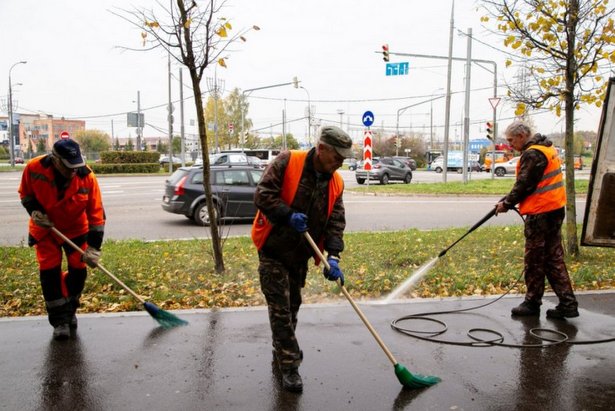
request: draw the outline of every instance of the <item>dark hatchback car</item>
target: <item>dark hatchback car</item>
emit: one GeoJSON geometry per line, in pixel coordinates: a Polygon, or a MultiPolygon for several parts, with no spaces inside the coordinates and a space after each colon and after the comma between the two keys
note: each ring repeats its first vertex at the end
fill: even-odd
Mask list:
{"type": "MultiPolygon", "coordinates": [[[[256,207],[254,203],[254,195],[256,187],[262,176],[264,170],[258,167],[248,166],[211,166],[210,171],[210,179],[217,221],[253,218],[256,214],[256,207]]],[[[203,167],[183,167],[176,170],[166,182],[164,195],[162,201],[162,208],[167,212],[184,215],[199,225],[210,225],[211,219],[207,209],[203,184],[203,167]]]]}
{"type": "Polygon", "coordinates": [[[409,157],[397,156],[392,157],[401,161],[407,165],[412,171],[415,171],[417,168],[417,164],[415,160],[413,158],[409,157]]]}

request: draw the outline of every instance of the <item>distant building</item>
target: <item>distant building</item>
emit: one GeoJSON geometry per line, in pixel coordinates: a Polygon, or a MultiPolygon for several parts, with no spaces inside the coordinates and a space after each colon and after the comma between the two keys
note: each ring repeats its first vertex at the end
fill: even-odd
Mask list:
{"type": "MultiPolygon", "coordinates": [[[[160,136],[146,136],[142,137],[143,148],[148,151],[157,151],[159,143],[163,143],[167,148],[169,144],[169,139],[168,135],[164,135],[160,136]]],[[[198,141],[198,135],[192,134],[185,134],[185,151],[188,153],[195,152],[199,150],[200,145],[198,141]]],[[[136,137],[129,136],[127,137],[117,137],[112,140],[112,147],[116,147],[117,144],[120,150],[124,150],[128,145],[129,141],[131,141],[134,149],[136,149],[136,137]]]]}
{"type": "Polygon", "coordinates": [[[72,137],[77,131],[85,130],[85,121],[81,120],[69,120],[62,118],[55,118],[51,115],[39,114],[34,115],[28,114],[14,113],[14,124],[17,124],[18,133],[15,146],[17,155],[23,155],[23,153],[36,153],[41,141],[44,143],[45,151],[49,151],[55,142],[60,139],[60,135],[63,131],[67,131],[72,137]]]}

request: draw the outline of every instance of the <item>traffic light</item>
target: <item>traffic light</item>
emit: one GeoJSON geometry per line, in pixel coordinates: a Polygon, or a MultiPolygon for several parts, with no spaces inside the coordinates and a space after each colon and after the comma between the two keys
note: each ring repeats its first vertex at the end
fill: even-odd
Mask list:
{"type": "Polygon", "coordinates": [[[494,123],[490,122],[487,122],[486,124],[487,130],[486,128],[487,134],[487,138],[492,141],[494,141],[494,123]]]}
{"type": "Polygon", "coordinates": [[[299,81],[297,77],[293,77],[293,81],[292,81],[294,88],[298,88],[299,86],[299,81]]]}
{"type": "Polygon", "coordinates": [[[389,48],[388,44],[383,44],[385,45],[382,45],[383,60],[386,62],[389,62],[389,48]]]}

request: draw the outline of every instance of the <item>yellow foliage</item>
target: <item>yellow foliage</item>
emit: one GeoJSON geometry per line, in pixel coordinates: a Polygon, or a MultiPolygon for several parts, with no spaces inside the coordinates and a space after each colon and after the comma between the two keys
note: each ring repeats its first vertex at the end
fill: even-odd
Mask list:
{"type": "Polygon", "coordinates": [[[525,104],[520,102],[521,103],[518,103],[515,111],[515,115],[518,116],[522,116],[526,111],[526,106],[525,104]]]}
{"type": "Polygon", "coordinates": [[[188,18],[184,24],[184,28],[188,29],[190,27],[192,19],[190,18],[188,18]]]}
{"type": "Polygon", "coordinates": [[[226,38],[227,36],[227,34],[225,26],[221,26],[216,33],[219,36],[223,38],[226,38]]]}

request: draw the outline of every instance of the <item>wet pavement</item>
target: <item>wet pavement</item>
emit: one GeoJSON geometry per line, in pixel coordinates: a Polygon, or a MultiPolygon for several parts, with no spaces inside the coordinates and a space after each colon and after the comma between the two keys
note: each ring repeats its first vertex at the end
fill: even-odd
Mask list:
{"type": "MultiPolygon", "coordinates": [[[[410,372],[441,377],[441,382],[429,388],[414,390],[404,389],[396,378],[392,365],[347,302],[329,305],[304,305],[300,312],[297,334],[305,358],[300,370],[304,383],[303,394],[286,393],[281,388],[278,374],[272,363],[270,331],[265,308],[209,311],[182,311],[173,313],[190,322],[188,326],[167,330],[159,328],[146,312],[102,315],[79,315],[79,330],[69,341],[52,341],[50,327],[45,317],[0,319],[0,410],[80,409],[91,410],[286,410],[581,410],[614,409],[615,389],[615,342],[580,344],[615,337],[615,292],[579,294],[581,317],[567,320],[550,320],[545,318],[546,309],[555,306],[553,297],[546,298],[540,318],[512,319],[509,310],[521,302],[521,296],[507,297],[479,310],[433,317],[446,322],[449,330],[436,338],[451,341],[472,342],[466,333],[475,327],[493,329],[502,334],[505,344],[534,344],[539,342],[528,333],[531,328],[548,328],[567,334],[573,344],[565,343],[546,348],[473,347],[424,341],[399,333],[390,327],[390,321],[413,313],[468,308],[486,303],[492,299],[411,300],[387,305],[359,304],[392,353],[410,372]]],[[[437,323],[415,322],[407,327],[433,330],[440,327],[437,323]]],[[[551,332],[541,332],[546,337],[561,338],[551,332]]],[[[483,332],[484,339],[493,337],[483,332]]]]}

